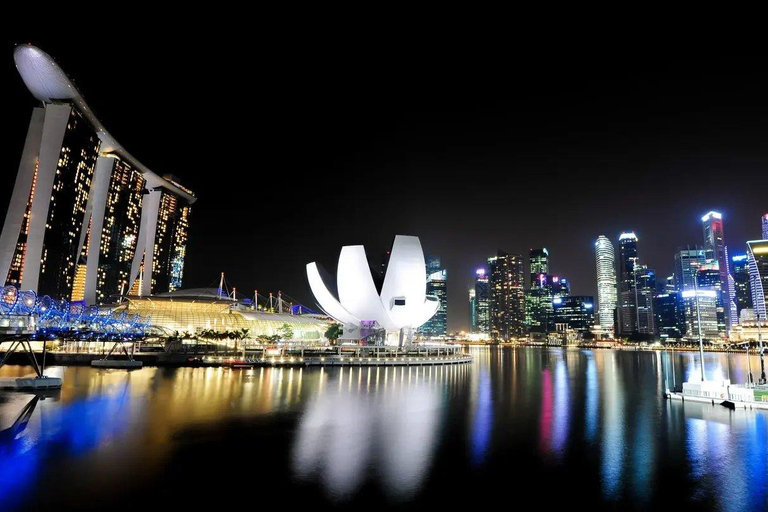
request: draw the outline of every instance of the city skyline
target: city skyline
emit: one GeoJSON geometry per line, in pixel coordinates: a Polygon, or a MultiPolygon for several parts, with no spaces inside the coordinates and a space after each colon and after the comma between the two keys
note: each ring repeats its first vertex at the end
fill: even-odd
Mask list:
{"type": "MultiPolygon", "coordinates": [[[[670,76],[666,67],[653,68],[639,87],[631,70],[624,67],[605,72],[564,63],[575,75],[562,87],[547,83],[552,74],[526,79],[510,93],[498,86],[482,99],[474,93],[484,88],[477,84],[457,97],[454,85],[433,89],[434,79],[417,72],[409,88],[396,88],[389,99],[376,94],[417,69],[413,60],[396,67],[388,61],[389,82],[345,97],[333,85],[349,77],[344,60],[324,69],[303,63],[332,82],[281,108],[265,107],[265,123],[275,122],[276,130],[262,144],[272,147],[259,165],[243,163],[242,155],[221,150],[247,141],[246,135],[217,130],[237,117],[223,108],[196,108],[198,91],[179,90],[176,68],[141,44],[132,50],[108,39],[104,42],[129,76],[153,75],[151,83],[124,79],[88,58],[87,44],[52,38],[5,43],[2,72],[10,87],[8,113],[9,133],[2,163],[11,175],[18,167],[31,109],[37,105],[20,80],[12,62],[13,43],[32,42],[51,54],[77,84],[98,116],[130,150],[160,174],[175,174],[198,195],[188,246],[183,287],[201,287],[216,282],[221,271],[241,290],[282,291],[312,307],[313,301],[302,275],[305,255],[332,267],[341,245],[362,243],[378,255],[397,232],[420,236],[426,253],[440,255],[451,276],[449,291],[449,331],[469,328],[465,291],[475,283],[474,270],[500,247],[512,254],[525,254],[531,247],[546,247],[553,253],[552,272],[570,278],[573,295],[597,296],[593,242],[602,233],[614,243],[622,230],[634,230],[641,242],[642,262],[662,276],[672,274],[676,249],[700,243],[700,216],[715,209],[726,218],[728,251],[744,253],[746,241],[759,238],[767,201],[751,191],[765,186],[768,161],[762,141],[768,139],[768,107],[758,92],[766,82],[729,81],[735,68],[707,68],[691,61],[670,76]],[[329,204],[328,197],[348,196],[359,189],[341,180],[322,180],[315,190],[291,175],[294,169],[310,169],[319,176],[391,174],[392,181],[412,177],[421,196],[369,177],[374,193],[358,204],[329,204]],[[528,193],[507,202],[507,191],[533,184],[524,175],[544,175],[558,201],[544,211],[528,193]],[[425,185],[435,187],[455,210],[426,215],[421,199],[425,185]],[[268,173],[278,188],[272,193],[259,192],[258,173],[268,173]],[[634,180],[641,175],[640,193],[628,198],[620,195],[621,186],[634,180]],[[236,186],[231,180],[208,180],[210,174],[228,170],[248,186],[236,186]],[[320,99],[329,94],[338,110],[336,119],[320,99]],[[609,178],[615,181],[593,190],[596,178],[609,178]],[[698,179],[682,188],[675,185],[690,174],[698,179]],[[612,110],[617,104],[621,115],[632,121],[618,121],[612,110]],[[691,97],[678,97],[693,86],[691,97]],[[354,218],[341,218],[350,209],[354,218]]],[[[195,47],[179,54],[175,67],[193,64],[195,47]]],[[[356,71],[374,77],[383,60],[375,60],[356,71]]],[[[522,71],[539,69],[534,62],[524,62],[522,71]]],[[[216,92],[224,91],[210,79],[202,78],[216,92]]],[[[292,89],[276,96],[283,101],[292,96],[292,89]]],[[[485,74],[480,83],[498,83],[485,74]]],[[[297,71],[282,80],[299,78],[297,71]]]]}

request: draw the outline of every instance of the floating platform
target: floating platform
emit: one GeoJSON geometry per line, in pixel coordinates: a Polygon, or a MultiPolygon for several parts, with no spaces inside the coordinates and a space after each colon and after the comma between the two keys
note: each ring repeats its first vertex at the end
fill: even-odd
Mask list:
{"type": "Polygon", "coordinates": [[[0,389],[27,390],[41,390],[60,389],[62,386],[62,379],[55,377],[38,377],[34,376],[13,378],[13,377],[0,378],[0,389]]]}
{"type": "Polygon", "coordinates": [[[133,369],[142,368],[143,364],[142,361],[136,360],[112,360],[99,359],[93,360],[90,363],[92,367],[102,368],[125,369],[133,369]]]}

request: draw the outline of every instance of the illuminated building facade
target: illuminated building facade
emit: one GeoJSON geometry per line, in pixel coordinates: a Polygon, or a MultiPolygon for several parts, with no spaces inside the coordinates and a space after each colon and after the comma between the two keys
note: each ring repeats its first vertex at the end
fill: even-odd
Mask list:
{"type": "Polygon", "coordinates": [[[768,240],[768,213],[767,213],[762,216],[761,220],[762,228],[762,239],[764,240],[768,240]]]}
{"type": "Polygon", "coordinates": [[[603,330],[613,330],[617,303],[616,278],[615,257],[614,246],[606,236],[600,235],[595,243],[597,284],[598,296],[598,320],[600,325],[603,330]]]}
{"type": "Polygon", "coordinates": [[[747,254],[733,254],[730,256],[731,262],[730,267],[734,285],[733,289],[738,318],[740,318],[742,309],[753,309],[752,296],[748,258],[747,254]]]}
{"type": "Polygon", "coordinates": [[[748,262],[751,286],[753,308],[757,316],[759,321],[764,322],[768,319],[768,313],[767,309],[768,301],[768,239],[764,240],[755,240],[747,242],[748,250],[748,262]]]}
{"type": "Polygon", "coordinates": [[[655,271],[644,265],[637,264],[635,268],[637,281],[636,285],[637,289],[637,329],[638,333],[652,336],[656,334],[655,318],[653,308],[653,298],[656,294],[656,278],[655,271]]]}
{"type": "Polygon", "coordinates": [[[530,288],[543,288],[547,283],[547,277],[549,274],[549,253],[547,248],[542,248],[538,249],[529,249],[530,281],[530,288]]]}
{"type": "Polygon", "coordinates": [[[478,332],[477,326],[477,322],[476,289],[472,288],[468,290],[469,300],[469,304],[470,326],[470,332],[474,333],[478,332]]]}
{"type": "Polygon", "coordinates": [[[633,232],[623,232],[619,238],[619,289],[618,322],[619,335],[628,336],[637,330],[637,294],[635,268],[638,261],[637,238],[633,232]]]}
{"type": "Polygon", "coordinates": [[[729,272],[727,250],[724,240],[723,217],[721,213],[714,211],[710,211],[701,218],[704,238],[704,248],[716,262],[719,274],[720,285],[719,292],[719,302],[720,314],[723,320],[721,323],[723,333],[730,331],[731,327],[731,296],[729,286],[729,272]]]}
{"type": "Polygon", "coordinates": [[[660,294],[655,297],[654,304],[654,313],[656,322],[656,326],[659,336],[662,341],[677,341],[683,337],[686,332],[685,310],[681,292],[672,292],[660,294]]]}
{"type": "Polygon", "coordinates": [[[686,331],[684,337],[689,340],[694,341],[699,340],[699,326],[701,326],[701,337],[705,340],[710,341],[714,341],[720,338],[721,333],[718,328],[717,307],[717,292],[713,290],[687,290],[679,293],[681,293],[683,303],[686,326],[686,331]]]}
{"type": "Polygon", "coordinates": [[[134,288],[144,295],[175,289],[181,282],[189,219],[189,206],[195,199],[194,194],[173,181],[157,176],[135,159],[104,129],[73,84],[51,57],[34,46],[21,45],[13,52],[17,68],[26,86],[42,106],[34,108],[0,240],[0,270],[5,282],[58,299],[83,300],[89,304],[110,302],[121,292],[134,288]],[[146,252],[158,258],[152,261],[153,278],[142,280],[139,272],[144,266],[146,252]],[[141,286],[132,286],[140,280],[141,286]]]}
{"type": "Polygon", "coordinates": [[[497,255],[488,259],[490,292],[490,333],[493,338],[506,340],[523,335],[525,328],[524,265],[522,255],[511,255],[503,251],[499,250],[497,255]]]}
{"type": "Polygon", "coordinates": [[[488,273],[484,268],[476,269],[475,294],[475,304],[476,332],[483,333],[490,333],[490,306],[491,294],[488,273]]]}
{"type": "Polygon", "coordinates": [[[589,332],[594,325],[595,321],[594,297],[590,296],[568,296],[564,297],[554,297],[552,302],[553,306],[554,324],[566,324],[567,328],[573,330],[583,332],[589,332]]]}
{"type": "Polygon", "coordinates": [[[716,310],[718,329],[721,334],[725,335],[726,329],[726,319],[727,315],[725,314],[723,302],[721,274],[717,261],[710,258],[707,262],[699,266],[697,273],[697,284],[699,290],[710,290],[715,292],[717,297],[716,306],[716,310]]]}
{"type": "Polygon", "coordinates": [[[692,249],[688,248],[675,253],[675,271],[674,275],[676,291],[680,292],[691,289],[695,287],[694,281],[697,275],[699,266],[705,264],[706,260],[706,255],[704,249],[696,247],[692,249]]]}
{"type": "Polygon", "coordinates": [[[429,256],[426,261],[427,277],[427,295],[437,297],[440,303],[440,305],[435,315],[419,328],[419,332],[425,336],[441,336],[447,334],[447,313],[448,309],[447,296],[447,271],[442,265],[439,257],[429,256]]]}

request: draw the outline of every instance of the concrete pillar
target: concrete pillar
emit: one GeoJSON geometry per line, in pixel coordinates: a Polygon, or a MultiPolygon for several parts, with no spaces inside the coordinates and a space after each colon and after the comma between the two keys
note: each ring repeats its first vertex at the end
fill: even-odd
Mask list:
{"type": "Polygon", "coordinates": [[[12,193],[2,231],[0,235],[0,283],[4,284],[10,268],[23,221],[24,213],[31,188],[42,137],[45,114],[45,109],[38,107],[33,110],[14,187],[12,193]]]}
{"type": "Polygon", "coordinates": [[[100,156],[97,160],[86,209],[86,216],[84,222],[78,254],[81,252],[85,233],[90,219],[91,225],[91,233],[88,248],[88,257],[86,265],[86,274],[84,299],[87,305],[92,305],[96,303],[96,289],[97,285],[101,238],[106,204],[115,158],[100,156]]]}
{"type": "Polygon", "coordinates": [[[159,190],[155,190],[144,196],[142,204],[142,208],[139,233],[136,250],[132,264],[129,285],[129,289],[138,277],[140,266],[143,259],[145,270],[141,293],[144,297],[151,295],[151,283],[153,256],[157,221],[159,210],[161,196],[162,192],[159,190]]]}

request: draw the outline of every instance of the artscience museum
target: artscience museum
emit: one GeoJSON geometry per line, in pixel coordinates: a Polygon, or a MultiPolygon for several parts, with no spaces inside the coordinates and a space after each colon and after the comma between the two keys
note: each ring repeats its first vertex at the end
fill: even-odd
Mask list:
{"type": "Polygon", "coordinates": [[[414,330],[429,320],[439,310],[438,298],[426,295],[426,276],[424,255],[418,236],[396,235],[383,278],[378,287],[370,268],[364,246],[354,245],[342,247],[338,262],[336,284],[337,295],[331,292],[333,287],[326,283],[316,262],[309,263],[306,267],[309,284],[319,306],[325,313],[343,325],[342,339],[359,341],[365,344],[383,344],[391,346],[402,346],[410,344],[414,330]]]}

